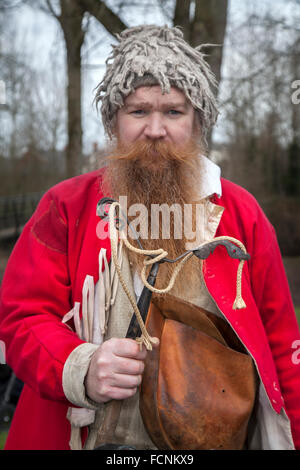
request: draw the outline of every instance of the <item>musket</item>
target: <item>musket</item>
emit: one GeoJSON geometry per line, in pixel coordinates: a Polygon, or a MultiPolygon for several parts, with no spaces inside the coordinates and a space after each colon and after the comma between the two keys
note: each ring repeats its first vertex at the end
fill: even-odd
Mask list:
{"type": "MultiPolygon", "coordinates": [[[[187,251],[179,256],[175,259],[164,258],[157,262],[153,263],[147,279],[148,284],[152,287],[154,287],[159,270],[159,265],[164,262],[175,263],[191,252],[199,259],[207,259],[214,251],[217,246],[222,245],[226,248],[228,254],[231,258],[244,261],[250,259],[250,255],[246,253],[232,242],[228,240],[214,240],[208,243],[203,246],[187,251]]],[[[134,450],[132,446],[113,444],[109,442],[113,440],[114,433],[119,419],[123,400],[112,400],[107,403],[103,421],[99,430],[95,450],[134,450]]],[[[152,291],[146,286],[144,286],[137,305],[144,323],[146,322],[147,315],[152,297],[152,291]]],[[[141,335],[141,330],[135,314],[133,313],[125,338],[135,339],[141,335]]],[[[110,198],[103,198],[98,202],[97,209],[97,213],[104,221],[108,216],[107,206],[116,201],[110,198]]],[[[123,214],[123,222],[120,218],[116,218],[115,223],[119,227],[125,220],[132,231],[127,219],[123,214]]],[[[140,240],[136,237],[139,247],[143,249],[140,240]]]]}

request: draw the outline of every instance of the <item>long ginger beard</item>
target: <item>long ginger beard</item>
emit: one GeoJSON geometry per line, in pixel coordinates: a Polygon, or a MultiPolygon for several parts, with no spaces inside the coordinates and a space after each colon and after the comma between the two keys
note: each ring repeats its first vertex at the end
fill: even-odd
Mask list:
{"type": "MultiPolygon", "coordinates": [[[[121,201],[126,196],[126,206],[128,219],[139,236],[143,249],[152,250],[162,248],[168,253],[167,258],[172,259],[176,258],[187,250],[187,243],[193,241],[185,237],[183,216],[186,203],[192,210],[192,230],[196,230],[195,221],[195,205],[197,201],[199,190],[199,179],[200,163],[199,154],[201,150],[200,146],[193,141],[183,146],[176,146],[172,144],[158,141],[150,142],[143,141],[126,146],[118,145],[108,157],[108,165],[103,184],[104,193],[108,192],[114,199],[121,201]],[[168,212],[171,217],[157,216],[157,211],[152,209],[165,204],[173,210],[168,212]],[[136,204],[143,204],[143,211],[136,211],[136,204]],[[178,223],[181,217],[181,230],[178,230],[178,223]]],[[[177,277],[174,287],[170,293],[178,296],[186,283],[200,282],[201,274],[201,265],[199,260],[193,256],[186,263],[177,277]]],[[[168,284],[177,263],[161,263],[155,286],[159,289],[165,288],[168,284]]],[[[134,270],[141,272],[145,256],[129,251],[129,259],[134,270]]],[[[131,244],[139,247],[132,233],[128,228],[127,237],[131,244]]]]}

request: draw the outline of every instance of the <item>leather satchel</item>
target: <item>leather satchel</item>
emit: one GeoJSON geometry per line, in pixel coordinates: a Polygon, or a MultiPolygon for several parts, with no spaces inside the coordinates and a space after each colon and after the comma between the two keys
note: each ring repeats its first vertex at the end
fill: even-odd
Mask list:
{"type": "Polygon", "coordinates": [[[160,346],[152,350],[147,356],[140,393],[140,409],[143,421],[149,435],[158,449],[167,450],[238,450],[244,448],[247,436],[247,428],[254,405],[257,386],[257,376],[252,358],[247,353],[228,323],[221,318],[206,311],[192,304],[170,295],[164,295],[152,299],[147,318],[146,325],[149,334],[160,339],[160,346]]]}

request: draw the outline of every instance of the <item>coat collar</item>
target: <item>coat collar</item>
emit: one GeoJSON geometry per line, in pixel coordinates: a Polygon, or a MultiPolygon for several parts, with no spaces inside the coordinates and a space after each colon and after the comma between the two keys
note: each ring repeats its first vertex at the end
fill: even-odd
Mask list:
{"type": "Polygon", "coordinates": [[[201,200],[209,197],[215,194],[220,198],[222,194],[221,177],[221,170],[219,166],[203,155],[199,156],[201,162],[199,174],[199,199],[201,200]]]}

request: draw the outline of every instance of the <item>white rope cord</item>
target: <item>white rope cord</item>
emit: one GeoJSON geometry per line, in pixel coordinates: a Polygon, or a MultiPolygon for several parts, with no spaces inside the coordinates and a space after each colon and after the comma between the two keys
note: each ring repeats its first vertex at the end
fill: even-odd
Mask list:
{"type": "Polygon", "coordinates": [[[185,263],[189,259],[193,256],[193,252],[190,252],[185,255],[174,269],[174,270],[168,285],[164,288],[160,289],[158,289],[150,285],[147,281],[146,269],[149,264],[153,264],[153,259],[147,260],[144,261],[144,266],[141,272],[141,277],[144,284],[148,289],[155,293],[159,293],[161,294],[169,292],[173,287],[177,276],[185,263]]]}
{"type": "MultiPolygon", "coordinates": [[[[138,308],[136,301],[131,294],[127,287],[122,275],[120,267],[118,263],[117,256],[118,233],[115,224],[115,213],[116,207],[120,205],[117,201],[110,205],[109,214],[109,224],[112,254],[113,259],[120,281],[137,317],[138,322],[142,332],[141,338],[136,339],[140,343],[144,343],[147,349],[151,350],[155,339],[149,336],[138,308]]],[[[142,250],[131,245],[123,231],[121,231],[123,241],[126,247],[133,252],[146,256],[153,256],[152,258],[144,260],[144,266],[141,273],[142,282],[150,290],[155,293],[161,294],[169,292],[174,285],[177,276],[185,263],[193,256],[193,252],[189,252],[183,257],[175,268],[168,285],[162,289],[158,289],[150,285],[147,281],[146,271],[148,266],[153,264],[168,256],[168,253],[164,249],[150,250],[142,250]]],[[[233,309],[241,309],[247,307],[242,297],[242,271],[245,260],[240,260],[237,272],[236,287],[236,297],[233,305],[233,309]]],[[[221,236],[215,237],[212,241],[225,240],[231,241],[241,248],[244,253],[248,252],[241,241],[229,236],[221,236]]],[[[199,245],[200,248],[212,242],[210,241],[199,245]]]]}
{"type": "Polygon", "coordinates": [[[109,225],[111,245],[111,249],[113,261],[121,284],[132,306],[137,317],[138,322],[141,329],[142,333],[141,337],[136,339],[136,340],[140,345],[144,344],[147,350],[152,350],[152,344],[157,344],[157,339],[150,336],[147,331],[139,310],[135,298],[131,294],[122,275],[120,267],[118,261],[117,253],[117,249],[118,239],[117,230],[114,223],[115,219],[114,215],[116,206],[120,204],[116,203],[111,204],[109,211],[109,225]]]}
{"type": "MultiPolygon", "coordinates": [[[[158,293],[167,293],[173,286],[176,278],[179,272],[182,268],[185,263],[193,254],[192,251],[185,256],[175,268],[169,283],[167,287],[163,289],[157,289],[151,286],[147,281],[146,272],[146,268],[148,264],[153,264],[153,260],[144,261],[144,268],[142,269],[141,276],[143,282],[145,286],[153,292],[158,293]]],[[[236,290],[236,297],[233,305],[233,309],[241,309],[247,307],[242,297],[241,288],[242,271],[245,260],[240,260],[237,273],[236,290]]],[[[227,240],[232,242],[239,246],[246,254],[246,249],[242,242],[232,237],[226,236],[221,236],[219,237],[214,237],[213,241],[222,240],[227,240]]],[[[199,249],[212,241],[205,242],[198,247],[199,249]]]]}

